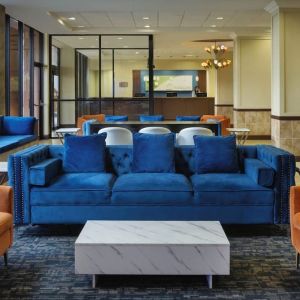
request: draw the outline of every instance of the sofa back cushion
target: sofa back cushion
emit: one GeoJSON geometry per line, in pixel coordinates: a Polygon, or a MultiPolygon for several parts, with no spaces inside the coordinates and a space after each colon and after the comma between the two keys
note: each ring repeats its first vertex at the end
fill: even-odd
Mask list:
{"type": "Polygon", "coordinates": [[[2,116],[0,116],[0,135],[2,135],[3,121],[4,117],[2,116]]]}
{"type": "Polygon", "coordinates": [[[2,130],[2,135],[34,135],[34,130],[36,119],[33,117],[21,117],[9,116],[5,116],[3,117],[2,130]]]}
{"type": "Polygon", "coordinates": [[[175,136],[173,133],[165,134],[153,134],[135,133],[133,139],[133,172],[138,173],[148,172],[151,173],[171,173],[175,172],[175,151],[174,146],[175,140],[175,136]]]}
{"type": "Polygon", "coordinates": [[[88,136],[83,136],[65,135],[64,149],[63,170],[66,172],[105,172],[105,149],[106,145],[105,143],[106,133],[96,135],[88,136]]]}
{"type": "Polygon", "coordinates": [[[236,140],[235,136],[229,136],[225,137],[219,136],[194,136],[195,146],[195,171],[197,174],[210,173],[235,173],[239,171],[238,159],[237,152],[236,144],[236,140]]]}

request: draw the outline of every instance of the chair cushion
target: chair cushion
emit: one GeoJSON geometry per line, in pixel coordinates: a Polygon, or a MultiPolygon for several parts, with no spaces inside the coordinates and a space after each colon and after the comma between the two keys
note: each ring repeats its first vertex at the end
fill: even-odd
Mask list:
{"type": "Polygon", "coordinates": [[[4,212],[0,212],[0,235],[2,234],[11,228],[13,224],[13,219],[12,214],[11,214],[4,212]]]}
{"type": "Polygon", "coordinates": [[[300,213],[296,213],[298,214],[295,214],[294,219],[294,224],[293,224],[295,228],[298,228],[296,229],[300,230],[300,213]]]}
{"type": "Polygon", "coordinates": [[[44,187],[34,186],[31,189],[31,204],[35,205],[97,205],[110,202],[111,191],[115,178],[113,174],[105,173],[66,173],[55,178],[50,185],[44,187]]]}
{"type": "Polygon", "coordinates": [[[64,149],[64,153],[63,168],[65,172],[105,172],[105,139],[107,135],[106,133],[96,135],[86,136],[65,135],[64,149]]]}
{"type": "Polygon", "coordinates": [[[195,192],[194,197],[195,202],[201,205],[225,205],[223,206],[232,205],[273,205],[274,201],[274,195],[273,190],[264,187],[257,184],[249,177],[245,174],[220,174],[213,173],[209,174],[196,174],[190,177],[195,192]]]}
{"type": "Polygon", "coordinates": [[[192,116],[176,116],[176,121],[200,121],[200,116],[194,115],[190,115],[192,116]]]}
{"type": "Polygon", "coordinates": [[[114,115],[106,115],[105,118],[105,122],[115,122],[128,121],[128,116],[124,116],[118,115],[120,116],[114,115]]]}
{"type": "Polygon", "coordinates": [[[158,173],[132,173],[119,176],[113,187],[112,194],[112,204],[132,204],[134,205],[139,204],[143,205],[144,204],[160,204],[164,205],[173,204],[186,204],[191,202],[193,197],[192,188],[188,179],[183,174],[166,173],[162,174],[158,173]]]}
{"type": "Polygon", "coordinates": [[[175,172],[175,150],[174,148],[175,136],[173,133],[165,134],[153,134],[135,133],[133,137],[133,172],[158,173],[171,173],[175,172]]]}
{"type": "Polygon", "coordinates": [[[27,143],[32,141],[36,139],[36,136],[34,135],[14,135],[8,136],[2,135],[4,136],[0,136],[0,153],[10,150],[27,143]]]}
{"type": "Polygon", "coordinates": [[[164,116],[162,115],[140,115],[139,119],[140,119],[141,122],[147,122],[162,121],[164,120],[164,116]]]}
{"type": "Polygon", "coordinates": [[[238,159],[237,152],[236,144],[236,140],[235,136],[229,136],[225,137],[219,136],[194,136],[195,148],[195,170],[197,174],[210,173],[235,173],[239,171],[238,159]]]}
{"type": "Polygon", "coordinates": [[[5,116],[3,119],[3,123],[2,134],[5,135],[33,135],[34,133],[34,128],[36,119],[33,117],[23,117],[5,116]]]}

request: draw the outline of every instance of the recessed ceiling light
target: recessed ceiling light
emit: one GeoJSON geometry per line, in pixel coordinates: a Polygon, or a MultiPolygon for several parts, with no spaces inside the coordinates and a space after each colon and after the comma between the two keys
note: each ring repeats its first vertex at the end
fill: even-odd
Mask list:
{"type": "Polygon", "coordinates": [[[80,25],[76,27],[80,28],[84,28],[86,26],[80,25]]]}
{"type": "Polygon", "coordinates": [[[79,37],[80,40],[84,40],[86,38],[82,37],[79,37]]]}
{"type": "Polygon", "coordinates": [[[149,17],[143,17],[143,20],[149,20],[149,17]]]}
{"type": "Polygon", "coordinates": [[[68,20],[72,20],[73,21],[77,19],[74,17],[68,17],[68,20]]]}
{"type": "Polygon", "coordinates": [[[62,25],[65,25],[63,21],[60,19],[56,20],[62,25]]]}
{"type": "Polygon", "coordinates": [[[191,54],[187,54],[184,56],[189,57],[193,57],[195,55],[191,54]]]}
{"type": "Polygon", "coordinates": [[[124,45],[123,48],[128,48],[128,46],[126,45],[124,45]]]}
{"type": "Polygon", "coordinates": [[[215,19],[219,20],[223,20],[225,18],[221,17],[218,17],[215,19]]]}
{"type": "Polygon", "coordinates": [[[147,28],[150,28],[150,25],[146,25],[143,27],[147,28]]]}
{"type": "Polygon", "coordinates": [[[135,51],[135,54],[139,54],[138,50],[136,53],[135,51]]]}
{"type": "Polygon", "coordinates": [[[213,25],[209,26],[213,28],[217,27],[214,23],[213,25]]]}
{"type": "Polygon", "coordinates": [[[122,37],[117,37],[118,40],[122,40],[124,38],[122,37]]]}

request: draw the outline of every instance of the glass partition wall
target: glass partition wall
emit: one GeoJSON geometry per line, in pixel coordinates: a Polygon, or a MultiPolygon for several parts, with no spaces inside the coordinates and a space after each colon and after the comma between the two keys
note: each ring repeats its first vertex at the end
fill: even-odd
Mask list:
{"type": "Polygon", "coordinates": [[[50,116],[52,132],[52,136],[55,137],[54,130],[60,127],[74,127],[77,122],[77,118],[83,115],[103,113],[107,115],[128,115],[129,119],[134,120],[141,114],[153,113],[153,35],[51,35],[49,44],[50,58],[50,95],[51,103],[50,116]],[[149,78],[149,88],[146,93],[141,93],[141,86],[142,76],[149,78]]]}

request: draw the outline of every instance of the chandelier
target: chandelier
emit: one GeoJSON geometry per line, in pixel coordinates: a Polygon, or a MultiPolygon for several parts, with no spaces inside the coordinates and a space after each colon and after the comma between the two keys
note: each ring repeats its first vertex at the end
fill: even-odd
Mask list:
{"type": "Polygon", "coordinates": [[[227,47],[223,45],[217,46],[215,41],[215,44],[210,47],[206,47],[204,50],[212,56],[212,58],[206,60],[201,63],[202,67],[205,67],[203,68],[208,69],[214,67],[215,69],[219,69],[224,68],[230,65],[231,64],[231,60],[224,57],[224,53],[227,51],[227,47]]]}

